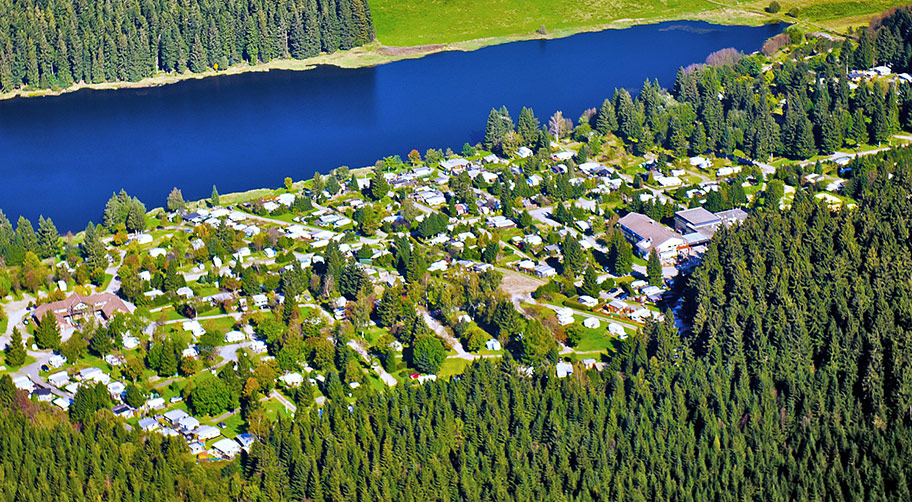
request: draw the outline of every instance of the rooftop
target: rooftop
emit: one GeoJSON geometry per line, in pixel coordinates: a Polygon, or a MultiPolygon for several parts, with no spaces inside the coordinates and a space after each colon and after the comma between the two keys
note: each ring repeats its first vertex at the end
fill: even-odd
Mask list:
{"type": "Polygon", "coordinates": [[[676,212],[675,217],[681,219],[688,224],[694,227],[721,223],[721,220],[719,216],[701,207],[697,207],[676,212]]]}

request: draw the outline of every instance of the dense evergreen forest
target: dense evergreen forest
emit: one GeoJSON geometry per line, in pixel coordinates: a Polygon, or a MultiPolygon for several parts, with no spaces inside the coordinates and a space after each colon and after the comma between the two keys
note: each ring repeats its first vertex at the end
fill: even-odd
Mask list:
{"type": "Polygon", "coordinates": [[[902,149],[856,160],[850,166],[857,174],[846,190],[860,202],[856,211],[833,212],[799,191],[790,210],[761,209],[738,229],[720,231],[690,283],[694,330],[681,338],[671,316],[623,342],[605,372],[584,371],[561,381],[548,369],[524,377],[513,359],[476,363],[459,378],[366,395],[351,408],[344,399],[332,399],[322,412],[302,413],[259,430],[259,440],[248,455],[228,464],[203,466],[188,463],[178,443],[140,437],[111,426],[105,410],[78,429],[24,418],[29,411],[0,413],[1,486],[5,499],[48,499],[62,487],[72,501],[102,495],[113,500],[405,500],[910,500],[912,487],[905,468],[912,460],[912,342],[912,238],[912,150],[902,149]]]}
{"type": "Polygon", "coordinates": [[[139,80],[159,72],[201,72],[209,68],[224,69],[239,62],[257,63],[279,58],[306,58],[362,45],[373,40],[374,34],[370,9],[366,0],[267,0],[233,1],[117,0],[101,2],[82,0],[18,1],[2,0],[0,4],[0,86],[4,92],[22,88],[64,88],[79,82],[92,83],[139,80]]]}

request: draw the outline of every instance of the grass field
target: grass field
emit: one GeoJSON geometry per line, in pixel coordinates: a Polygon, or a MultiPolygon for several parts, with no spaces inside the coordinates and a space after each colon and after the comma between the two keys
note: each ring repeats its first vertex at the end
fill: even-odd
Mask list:
{"type": "Polygon", "coordinates": [[[763,12],[770,0],[744,2],[696,0],[526,0],[522,1],[510,0],[427,0],[420,2],[401,0],[372,0],[371,5],[378,40],[385,46],[413,46],[462,42],[473,40],[519,37],[529,38],[544,24],[548,36],[563,36],[571,33],[680,19],[703,20],[716,23],[757,25],[775,19],[793,22],[786,14],[793,6],[801,9],[797,21],[821,28],[842,29],[850,25],[866,24],[871,15],[904,3],[888,0],[876,0],[872,2],[849,1],[791,0],[780,1],[782,8],[776,16],[763,12]]]}
{"type": "Polygon", "coordinates": [[[513,35],[534,33],[543,24],[549,33],[570,29],[576,31],[582,28],[603,26],[615,23],[628,24],[634,21],[679,18],[691,13],[714,9],[719,7],[705,0],[669,0],[665,2],[654,0],[635,1],[627,0],[526,0],[521,2],[514,0],[427,0],[416,2],[401,0],[372,0],[371,7],[379,41],[387,46],[409,46],[457,42],[485,38],[507,37],[513,35]]]}

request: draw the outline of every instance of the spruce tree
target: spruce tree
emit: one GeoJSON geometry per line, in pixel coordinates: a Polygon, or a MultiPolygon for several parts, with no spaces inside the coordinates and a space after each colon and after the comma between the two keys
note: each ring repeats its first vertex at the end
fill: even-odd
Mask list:
{"type": "Polygon", "coordinates": [[[663,283],[663,274],[661,262],[655,249],[651,250],[647,264],[647,276],[649,284],[655,286],[661,286],[663,283]]]}
{"type": "Polygon", "coordinates": [[[15,236],[15,243],[18,247],[26,252],[32,252],[36,254],[40,253],[38,237],[31,223],[27,218],[20,216],[17,225],[15,236]]]}
{"type": "Polygon", "coordinates": [[[564,272],[567,277],[575,277],[578,272],[581,271],[586,262],[586,257],[584,252],[576,237],[568,232],[561,246],[561,250],[563,257],[564,272]]]}
{"type": "Polygon", "coordinates": [[[618,125],[614,107],[609,99],[605,99],[602,104],[598,112],[596,124],[596,130],[599,134],[606,135],[617,130],[618,125]]]}
{"type": "Polygon", "coordinates": [[[583,282],[580,289],[582,294],[587,295],[594,298],[598,298],[599,294],[601,291],[601,286],[598,281],[598,276],[593,266],[590,265],[586,270],[583,277],[583,282]]]}
{"type": "Polygon", "coordinates": [[[389,185],[382,173],[378,168],[374,173],[371,179],[369,189],[371,197],[374,201],[381,200],[389,191],[389,185]]]}
{"type": "Polygon", "coordinates": [[[878,93],[874,100],[874,104],[873,113],[871,117],[870,132],[871,143],[880,143],[887,140],[890,135],[890,122],[885,109],[883,96],[878,93]]]}
{"type": "Polygon", "coordinates": [[[58,251],[59,245],[59,234],[54,224],[50,218],[45,219],[43,216],[39,216],[39,228],[37,237],[38,241],[38,251],[36,254],[43,259],[54,257],[58,251]]]}
{"type": "Polygon", "coordinates": [[[51,311],[47,311],[40,320],[35,333],[35,343],[42,349],[57,349],[60,344],[61,338],[59,326],[55,316],[51,311]]]}
{"type": "Polygon", "coordinates": [[[21,334],[18,327],[14,327],[12,332],[10,341],[5,352],[5,359],[4,361],[7,366],[14,367],[21,366],[25,361],[27,354],[22,339],[21,334]]]}
{"type": "Polygon", "coordinates": [[[82,245],[82,253],[91,271],[106,269],[108,264],[106,247],[101,241],[95,226],[91,221],[86,228],[82,245]]]}
{"type": "Polygon", "coordinates": [[[523,107],[519,115],[517,122],[517,132],[526,144],[532,144],[536,141],[540,133],[540,124],[538,120],[535,116],[531,108],[523,107]]]}

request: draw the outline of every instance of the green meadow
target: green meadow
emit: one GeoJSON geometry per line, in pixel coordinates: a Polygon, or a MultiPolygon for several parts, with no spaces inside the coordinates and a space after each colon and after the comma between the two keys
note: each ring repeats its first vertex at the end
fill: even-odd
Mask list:
{"type": "Polygon", "coordinates": [[[537,30],[544,25],[546,37],[564,36],[574,33],[679,19],[702,20],[718,23],[756,25],[776,20],[807,25],[808,32],[815,29],[841,29],[851,24],[865,24],[870,17],[891,7],[904,4],[893,0],[876,0],[871,2],[802,0],[780,0],[781,10],[775,15],[763,11],[770,1],[734,2],[699,0],[426,0],[419,2],[408,0],[372,0],[370,4],[379,42],[385,46],[415,46],[480,41],[464,47],[468,49],[512,39],[538,37],[537,30]],[[795,6],[800,11],[796,19],[786,13],[795,6]]]}

